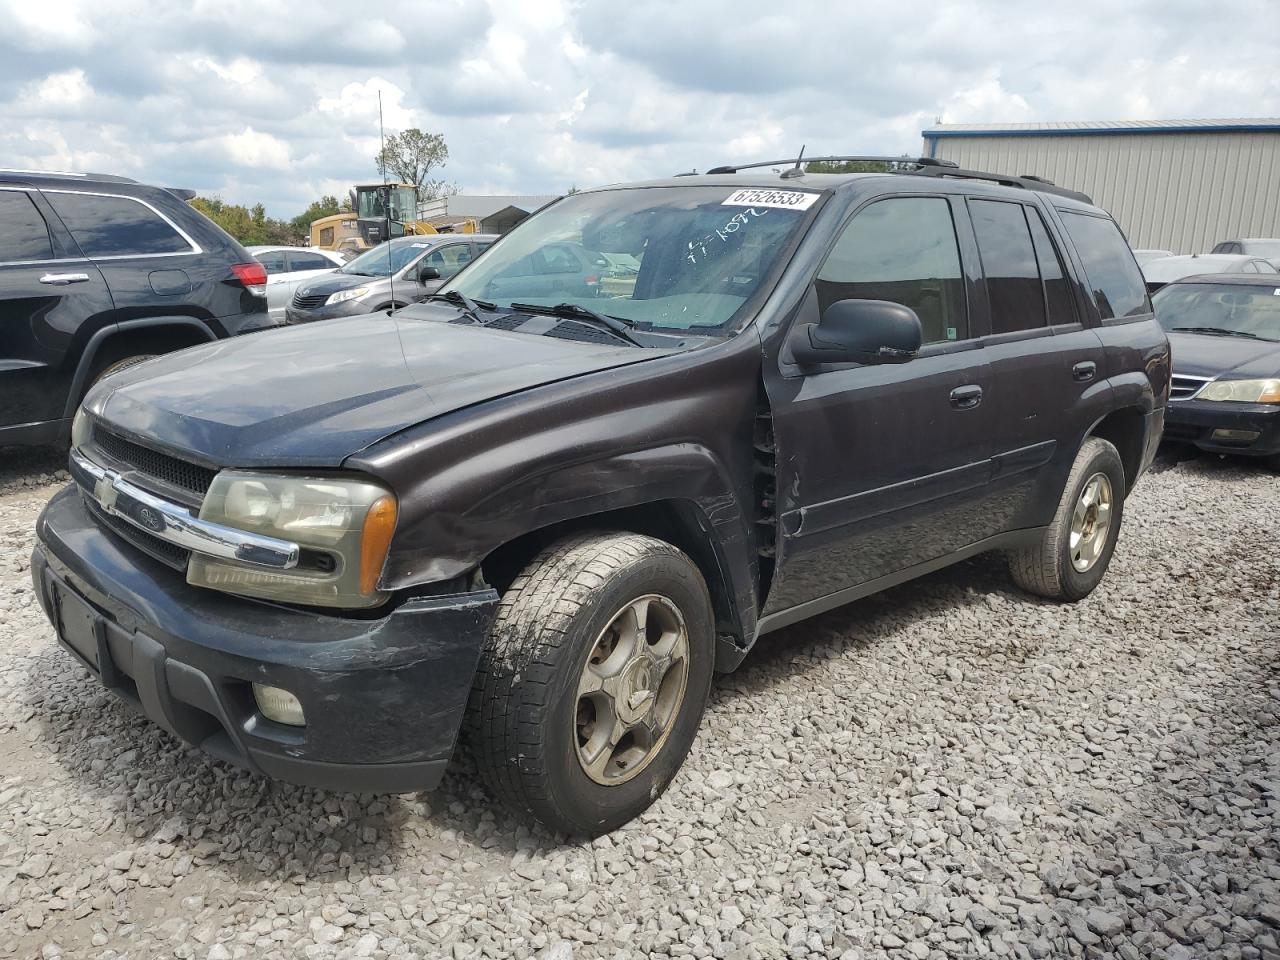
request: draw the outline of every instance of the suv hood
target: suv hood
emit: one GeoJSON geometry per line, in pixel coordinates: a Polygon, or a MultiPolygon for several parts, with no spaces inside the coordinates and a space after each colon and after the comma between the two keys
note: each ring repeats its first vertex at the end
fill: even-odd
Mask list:
{"type": "Polygon", "coordinates": [[[1280,375],[1280,343],[1231,336],[1168,332],[1172,354],[1174,374],[1212,378],[1229,374],[1231,378],[1270,378],[1280,375]]]}
{"type": "MultiPolygon", "coordinates": [[[[109,377],[91,391],[84,405],[100,419],[140,438],[217,466],[337,466],[350,455],[409,426],[467,406],[548,383],[668,355],[672,350],[594,344],[381,313],[285,328],[217,342],[162,356],[109,377]]],[[[426,308],[446,321],[457,315],[453,308],[426,308]]],[[[421,304],[415,317],[427,315],[421,304]]]]}

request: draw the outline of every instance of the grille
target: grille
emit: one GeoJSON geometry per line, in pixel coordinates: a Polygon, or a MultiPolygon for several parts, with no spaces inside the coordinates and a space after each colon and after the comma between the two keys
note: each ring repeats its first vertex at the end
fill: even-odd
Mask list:
{"type": "Polygon", "coordinates": [[[150,449],[99,427],[95,427],[93,435],[94,443],[113,459],[147,477],[154,478],[172,487],[184,490],[203,498],[212,482],[217,471],[182,460],[150,449]]]}
{"type": "Polygon", "coordinates": [[[156,537],[118,518],[104,512],[94,503],[86,497],[86,502],[92,515],[98,524],[159,561],[177,570],[185,571],[191,555],[187,550],[156,537]]]}
{"type": "Polygon", "coordinates": [[[292,306],[299,309],[313,309],[322,306],[328,298],[329,294],[305,295],[296,292],[292,300],[292,306]]]}
{"type": "Polygon", "coordinates": [[[1171,378],[1170,400],[1182,400],[1191,398],[1210,381],[1210,378],[1204,378],[1173,374],[1171,378]]]}
{"type": "Polygon", "coordinates": [[[1204,428],[1188,424],[1173,423],[1166,420],[1163,433],[1164,439],[1177,440],[1196,440],[1203,434],[1204,428]]]}
{"type": "Polygon", "coordinates": [[[605,344],[617,344],[626,342],[623,338],[611,332],[590,325],[570,320],[562,321],[545,335],[555,338],[605,344]]]}

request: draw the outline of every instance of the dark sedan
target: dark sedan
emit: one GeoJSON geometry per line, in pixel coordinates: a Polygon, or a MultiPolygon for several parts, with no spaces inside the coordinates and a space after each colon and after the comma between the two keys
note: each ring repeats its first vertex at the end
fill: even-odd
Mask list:
{"type": "Polygon", "coordinates": [[[1165,418],[1165,439],[1189,442],[1206,451],[1264,456],[1273,469],[1280,469],[1280,276],[1208,275],[1190,277],[1166,286],[1152,297],[1158,319],[1168,333],[1174,361],[1171,395],[1165,418]]]}

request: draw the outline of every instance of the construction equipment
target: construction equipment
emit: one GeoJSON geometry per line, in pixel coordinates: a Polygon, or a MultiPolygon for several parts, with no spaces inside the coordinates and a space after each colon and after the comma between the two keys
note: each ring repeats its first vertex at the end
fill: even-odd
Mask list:
{"type": "Polygon", "coordinates": [[[418,190],[410,183],[373,183],[358,185],[350,191],[351,211],[316,220],[311,225],[311,246],[337,251],[352,250],[365,251],[389,239],[409,235],[426,235],[442,233],[477,233],[480,227],[475,219],[450,218],[450,222],[438,226],[418,217],[418,190]]]}

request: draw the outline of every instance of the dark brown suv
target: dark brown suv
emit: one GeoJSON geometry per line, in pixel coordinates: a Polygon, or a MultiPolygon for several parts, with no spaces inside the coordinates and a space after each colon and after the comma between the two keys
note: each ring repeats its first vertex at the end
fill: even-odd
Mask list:
{"type": "Polygon", "coordinates": [[[824,175],[740,168],[573,194],[532,216],[423,304],[223,343],[120,373],[90,392],[75,426],[70,485],[42,513],[32,568],[36,589],[64,645],[106,684],[174,734],[214,756],[275,777],[344,790],[411,791],[436,785],[464,728],[493,792],[568,833],[602,833],[634,817],[667,788],[695,738],[713,672],[735,669],[762,634],[978,553],[1007,551],[1016,582],[1041,596],[1078,601],[1100,582],[1116,545],[1126,497],[1156,451],[1169,387],[1169,348],[1121,230],[1086,198],[1039,180],[974,173],[923,160],[878,174],[824,175]],[[520,288],[510,267],[551,244],[576,243],[621,267],[589,289],[520,288]]]}

